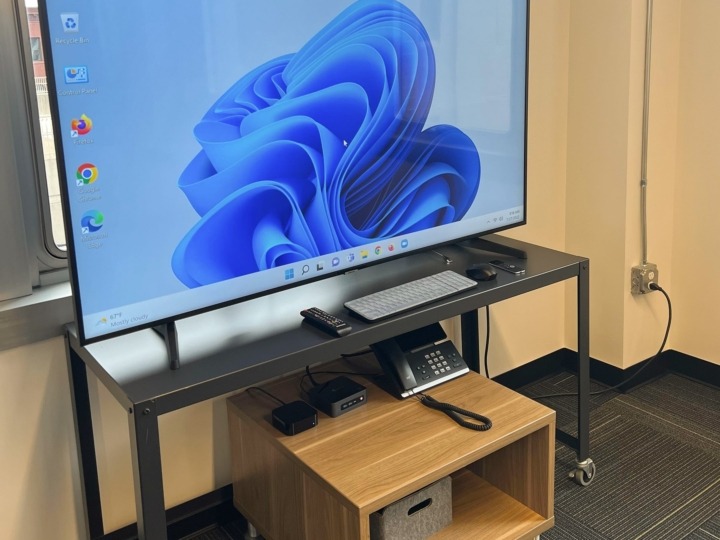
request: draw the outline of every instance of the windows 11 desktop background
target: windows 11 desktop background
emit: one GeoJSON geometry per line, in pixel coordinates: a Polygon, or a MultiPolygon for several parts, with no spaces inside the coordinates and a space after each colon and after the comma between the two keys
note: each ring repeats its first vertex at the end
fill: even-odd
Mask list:
{"type": "Polygon", "coordinates": [[[526,2],[406,0],[308,1],[165,0],[150,2],[119,0],[46,0],[65,176],[65,196],[78,316],[83,338],[91,339],[184,314],[488,230],[496,230],[524,220],[526,2]]]}

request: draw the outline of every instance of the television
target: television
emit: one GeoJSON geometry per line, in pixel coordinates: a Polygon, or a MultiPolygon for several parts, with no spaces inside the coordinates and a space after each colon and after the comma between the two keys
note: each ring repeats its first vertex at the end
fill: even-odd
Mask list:
{"type": "Polygon", "coordinates": [[[59,167],[78,338],[84,344],[142,329],[438,246],[517,226],[526,222],[526,130],[528,0],[462,0],[42,0],[40,4],[59,167]]]}

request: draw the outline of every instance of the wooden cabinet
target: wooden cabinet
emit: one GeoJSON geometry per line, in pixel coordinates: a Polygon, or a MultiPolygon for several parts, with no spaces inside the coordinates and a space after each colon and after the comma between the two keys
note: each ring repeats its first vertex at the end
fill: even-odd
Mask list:
{"type": "MultiPolygon", "coordinates": [[[[369,540],[370,514],[446,476],[452,475],[453,523],[431,538],[459,540],[534,538],[554,524],[553,505],[555,412],[473,372],[425,392],[437,399],[490,417],[494,427],[482,433],[461,427],[444,414],[427,408],[416,399],[398,400],[365,379],[352,376],[368,388],[368,404],[333,419],[320,413],[318,426],[295,436],[284,436],[270,424],[270,411],[278,404],[260,392],[244,392],[228,399],[228,413],[232,450],[234,504],[267,540],[369,540]]],[[[300,376],[280,380],[263,387],[285,402],[299,399],[300,376]]]]}

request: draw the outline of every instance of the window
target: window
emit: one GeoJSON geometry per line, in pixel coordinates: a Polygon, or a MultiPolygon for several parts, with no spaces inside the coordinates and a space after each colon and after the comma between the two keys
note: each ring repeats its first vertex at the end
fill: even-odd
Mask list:
{"type": "MultiPolygon", "coordinates": [[[[51,199],[59,191],[51,186],[53,181],[57,185],[57,171],[52,158],[52,125],[50,121],[48,91],[44,70],[44,58],[40,36],[36,5],[25,4],[25,0],[0,1],[0,123],[0,205],[0,258],[0,351],[62,334],[65,324],[72,320],[72,304],[69,300],[70,289],[67,280],[67,262],[62,237],[57,233],[62,227],[53,226],[50,215],[51,199]],[[38,53],[42,55],[40,61],[34,61],[38,53]],[[39,50],[30,38],[36,38],[39,50]],[[43,141],[51,142],[45,146],[46,156],[43,147],[43,141]]],[[[62,216],[55,218],[56,223],[62,223],[62,216]]]]}
{"type": "Polygon", "coordinates": [[[0,139],[0,214],[3,233],[0,237],[0,250],[4,262],[0,267],[0,301],[31,294],[33,287],[67,278],[65,245],[59,202],[58,176],[55,162],[48,92],[36,5],[26,5],[24,0],[0,3],[0,119],[3,135],[0,139]]]}
{"type": "Polygon", "coordinates": [[[56,256],[62,257],[66,248],[66,244],[60,195],[59,177],[53,135],[53,125],[50,110],[50,105],[46,72],[42,50],[41,37],[41,21],[38,13],[37,0],[18,0],[21,10],[25,12],[27,23],[27,31],[30,43],[30,50],[32,61],[32,73],[35,84],[30,86],[30,91],[34,90],[34,95],[37,102],[37,113],[39,125],[39,138],[41,145],[37,152],[42,162],[38,168],[39,176],[45,176],[39,180],[44,183],[40,186],[42,218],[45,244],[49,252],[56,256]]]}
{"type": "Polygon", "coordinates": [[[33,62],[41,62],[43,61],[41,45],[40,38],[36,37],[30,37],[31,49],[31,53],[33,62]]]}

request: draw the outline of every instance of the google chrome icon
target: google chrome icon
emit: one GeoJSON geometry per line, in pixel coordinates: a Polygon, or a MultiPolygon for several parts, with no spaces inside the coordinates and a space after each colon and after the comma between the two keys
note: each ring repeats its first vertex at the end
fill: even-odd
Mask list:
{"type": "Polygon", "coordinates": [[[76,173],[77,186],[79,187],[85,185],[94,183],[97,179],[98,175],[98,171],[96,166],[91,163],[84,163],[78,167],[76,173]]]}

